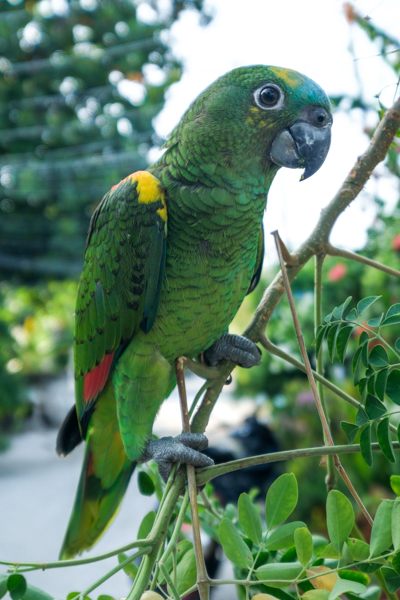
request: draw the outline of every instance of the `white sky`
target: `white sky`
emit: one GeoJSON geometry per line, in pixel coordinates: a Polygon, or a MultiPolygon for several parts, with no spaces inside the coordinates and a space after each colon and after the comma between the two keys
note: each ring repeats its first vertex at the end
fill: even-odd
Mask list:
{"type": "MultiPolygon", "coordinates": [[[[357,63],[364,90],[364,98],[368,102],[386,86],[397,83],[392,72],[380,58],[373,57],[378,50],[356,26],[350,27],[345,18],[342,0],[207,0],[207,6],[212,8],[215,17],[207,27],[200,27],[197,12],[185,11],[171,29],[170,40],[173,52],[182,61],[184,68],[182,80],[168,89],[166,106],[154,122],[159,135],[167,135],[191,102],[202,90],[220,75],[237,66],[261,63],[293,68],[312,78],[331,95],[345,93],[356,94],[358,89],[354,71],[354,61],[348,49],[350,42],[354,47],[356,56],[362,58],[357,63]]],[[[271,188],[265,222],[266,242],[266,263],[274,262],[275,249],[268,233],[277,228],[290,249],[295,249],[313,228],[321,210],[333,196],[358,156],[365,148],[367,143],[360,111],[353,111],[350,116],[338,112],[334,119],[332,147],[325,163],[318,173],[299,184],[300,170],[281,169],[271,188]]],[[[333,243],[351,249],[361,248],[366,240],[366,229],[373,221],[374,209],[367,192],[379,186],[380,195],[392,205],[397,199],[397,190],[392,181],[383,178],[369,182],[365,191],[338,220],[331,239],[333,243]]],[[[365,15],[369,15],[375,24],[400,40],[400,0],[359,0],[354,2],[355,9],[365,15]]],[[[391,103],[395,89],[393,85],[384,92],[391,103]]],[[[382,166],[378,172],[386,173],[382,166]]]]}

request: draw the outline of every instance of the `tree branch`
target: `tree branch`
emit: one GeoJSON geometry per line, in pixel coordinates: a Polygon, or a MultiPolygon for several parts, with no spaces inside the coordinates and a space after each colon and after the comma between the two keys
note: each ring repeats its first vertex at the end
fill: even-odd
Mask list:
{"type": "MultiPolygon", "coordinates": [[[[235,460],[229,462],[196,470],[196,481],[198,486],[203,486],[209,481],[221,475],[245,468],[263,464],[272,463],[301,458],[316,457],[325,455],[344,454],[351,454],[361,452],[361,448],[359,444],[351,445],[323,446],[319,447],[284,451],[235,460]]],[[[380,451],[380,447],[378,443],[372,443],[371,446],[372,451],[380,451]]],[[[393,442],[393,447],[395,451],[400,450],[400,442],[393,442]]]]}
{"type": "Polygon", "coordinates": [[[333,246],[327,241],[326,248],[326,252],[331,256],[337,256],[365,264],[371,267],[384,272],[390,275],[400,279],[400,271],[397,270],[376,261],[368,258],[356,253],[349,251],[337,248],[333,246]]]}

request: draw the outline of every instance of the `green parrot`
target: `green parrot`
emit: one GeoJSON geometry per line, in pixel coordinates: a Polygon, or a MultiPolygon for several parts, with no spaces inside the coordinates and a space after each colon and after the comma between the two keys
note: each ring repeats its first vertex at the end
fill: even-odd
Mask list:
{"type": "Polygon", "coordinates": [[[244,298],[259,282],[263,258],[263,215],[270,186],[280,167],[304,168],[303,180],[318,171],[329,150],[332,120],[329,100],[323,90],[313,81],[294,70],[260,65],[238,68],[219,78],[194,101],[166,142],[164,155],[146,170],[129,175],[106,194],[95,211],[90,224],[76,306],[74,354],[75,359],[76,405],[68,414],[57,437],[57,453],[67,456],[82,439],[86,441],[85,456],[74,506],[59,558],[66,559],[92,547],[116,513],[136,464],[154,458],[165,480],[174,461],[204,467],[213,461],[200,452],[208,445],[205,436],[188,434],[154,441],[151,430],[160,406],[176,385],[174,360],[182,355],[194,358],[202,354],[206,363],[215,366],[221,359],[230,359],[247,368],[260,363],[260,350],[248,339],[226,333],[244,298]]]}

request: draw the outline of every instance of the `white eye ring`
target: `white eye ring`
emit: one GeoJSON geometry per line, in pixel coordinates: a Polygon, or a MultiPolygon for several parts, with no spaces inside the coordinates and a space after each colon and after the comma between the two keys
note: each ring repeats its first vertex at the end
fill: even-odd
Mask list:
{"type": "Polygon", "coordinates": [[[283,106],[284,102],[284,96],[282,91],[280,87],[272,83],[268,83],[257,89],[254,93],[254,100],[256,104],[260,109],[265,110],[274,110],[279,109],[283,106]],[[262,96],[263,92],[267,89],[273,90],[277,92],[277,99],[275,104],[269,105],[262,101],[262,96]]]}

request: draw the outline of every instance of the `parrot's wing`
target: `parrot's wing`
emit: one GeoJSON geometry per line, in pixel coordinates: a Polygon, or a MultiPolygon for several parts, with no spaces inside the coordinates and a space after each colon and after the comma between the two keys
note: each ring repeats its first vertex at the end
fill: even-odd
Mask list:
{"type": "Polygon", "coordinates": [[[261,276],[264,256],[264,231],[262,223],[259,232],[257,251],[257,256],[253,274],[249,288],[247,292],[247,295],[254,291],[259,282],[261,276]]]}
{"type": "Polygon", "coordinates": [[[79,283],[76,311],[74,349],[75,355],[76,398],[77,412],[83,434],[86,428],[91,407],[106,383],[112,365],[126,344],[140,327],[146,332],[150,330],[156,317],[164,270],[165,260],[167,214],[164,193],[158,180],[147,171],[140,171],[129,176],[114,187],[102,200],[92,217],[87,241],[83,271],[79,283]]]}

